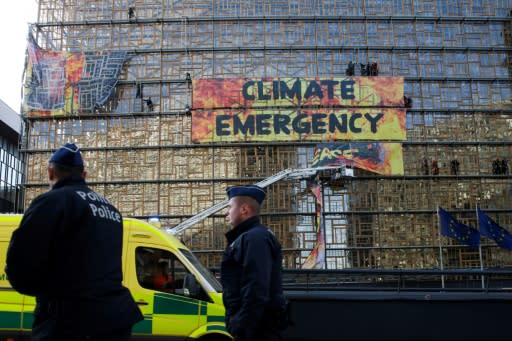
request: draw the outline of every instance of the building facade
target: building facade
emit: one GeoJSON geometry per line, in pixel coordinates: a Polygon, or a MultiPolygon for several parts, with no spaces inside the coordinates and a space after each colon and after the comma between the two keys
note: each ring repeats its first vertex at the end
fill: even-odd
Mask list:
{"type": "Polygon", "coordinates": [[[23,174],[24,166],[23,157],[20,151],[19,145],[20,135],[22,128],[21,117],[6,104],[0,100],[0,212],[5,213],[9,213],[20,212],[22,205],[22,194],[21,185],[23,181],[23,174]]]}
{"type": "MultiPolygon", "coordinates": [[[[438,206],[448,210],[460,222],[477,227],[476,206],[486,211],[497,223],[512,230],[511,177],[507,162],[512,158],[511,19],[512,0],[363,1],[239,0],[205,0],[183,1],[151,0],[39,0],[38,22],[31,29],[38,46],[52,51],[100,53],[106,51],[122,51],[128,54],[111,97],[92,110],[75,110],[71,104],[55,115],[28,110],[23,111],[26,128],[23,140],[23,153],[26,158],[25,205],[46,189],[46,163],[53,149],[69,141],[81,146],[86,159],[91,187],[114,202],[125,216],[144,218],[159,214],[163,226],[172,226],[222,200],[227,186],[240,183],[255,183],[286,168],[310,168],[318,142],[342,143],[347,141],[313,141],[305,139],[197,143],[193,140],[194,116],[205,111],[193,105],[201,95],[208,100],[208,94],[195,93],[197,81],[208,79],[343,79],[353,77],[403,77],[406,138],[400,142],[403,153],[403,175],[381,175],[355,168],[353,177],[322,172],[320,177],[322,194],[321,229],[317,228],[315,200],[305,179],[281,181],[270,186],[262,214],[263,222],[274,230],[285,250],[285,267],[300,268],[318,242],[320,230],[325,244],[325,256],[320,265],[326,268],[474,268],[512,265],[510,252],[499,248],[492,240],[481,238],[481,249],[473,249],[439,234],[438,206]],[[366,65],[377,64],[378,72],[369,76],[366,65]],[[493,169],[498,157],[503,168],[493,169]]],[[[229,229],[221,211],[181,233],[181,239],[211,267],[218,266],[224,244],[224,233],[229,229]]],[[[283,112],[270,104],[260,110],[283,112]]]]}

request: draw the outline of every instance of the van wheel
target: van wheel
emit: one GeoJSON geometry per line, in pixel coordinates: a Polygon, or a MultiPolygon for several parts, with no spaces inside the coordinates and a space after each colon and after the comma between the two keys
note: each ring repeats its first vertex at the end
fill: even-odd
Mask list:
{"type": "Polygon", "coordinates": [[[204,336],[197,340],[200,341],[229,341],[233,340],[229,337],[221,334],[211,334],[204,336]]]}

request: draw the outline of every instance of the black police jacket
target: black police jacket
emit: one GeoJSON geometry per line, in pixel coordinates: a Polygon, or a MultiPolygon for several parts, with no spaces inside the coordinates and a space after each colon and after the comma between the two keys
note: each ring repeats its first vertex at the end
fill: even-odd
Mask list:
{"type": "Polygon", "coordinates": [[[123,234],[122,217],[118,210],[106,199],[89,189],[84,180],[77,174],[58,181],[51,190],[35,198],[25,213],[18,228],[13,233],[7,253],[6,268],[8,279],[14,288],[21,293],[37,297],[34,327],[49,318],[58,319],[59,325],[80,335],[92,335],[129,327],[143,318],[128,289],[122,286],[122,246],[123,234]]]}
{"type": "Polygon", "coordinates": [[[271,230],[260,224],[259,217],[255,216],[244,221],[226,234],[228,245],[225,251],[221,265],[221,280],[223,287],[223,299],[226,310],[226,323],[229,332],[238,339],[250,339],[250,335],[256,335],[263,329],[277,329],[276,323],[277,315],[283,310],[285,303],[282,287],[282,261],[281,246],[271,230]]]}

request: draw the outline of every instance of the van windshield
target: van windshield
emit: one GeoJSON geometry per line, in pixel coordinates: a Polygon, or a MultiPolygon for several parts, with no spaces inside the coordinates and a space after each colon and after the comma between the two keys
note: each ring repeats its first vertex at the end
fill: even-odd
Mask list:
{"type": "Polygon", "coordinates": [[[208,269],[202,265],[196,257],[196,256],[192,254],[189,250],[183,249],[179,249],[180,251],[190,262],[200,273],[210,284],[213,288],[216,291],[220,293],[222,292],[222,287],[220,283],[208,269]]]}

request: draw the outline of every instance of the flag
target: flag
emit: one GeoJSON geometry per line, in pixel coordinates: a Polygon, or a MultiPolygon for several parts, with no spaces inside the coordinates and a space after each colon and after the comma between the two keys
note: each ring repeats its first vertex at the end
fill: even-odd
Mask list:
{"type": "Polygon", "coordinates": [[[442,235],[452,238],[464,244],[468,245],[472,247],[478,247],[480,243],[480,234],[478,230],[462,223],[453,218],[450,214],[440,207],[439,206],[438,210],[440,229],[442,235]]]}
{"type": "Polygon", "coordinates": [[[485,213],[478,208],[477,209],[477,213],[480,229],[480,233],[481,235],[494,240],[500,247],[505,249],[512,250],[512,234],[504,228],[500,226],[494,221],[485,213]]]}

